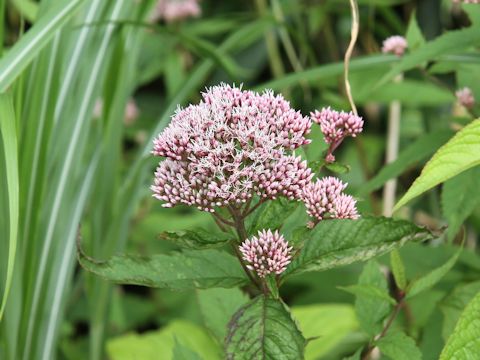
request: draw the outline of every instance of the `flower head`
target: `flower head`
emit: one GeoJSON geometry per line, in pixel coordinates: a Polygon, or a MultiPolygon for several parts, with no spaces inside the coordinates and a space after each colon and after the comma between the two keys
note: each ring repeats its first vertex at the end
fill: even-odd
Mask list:
{"type": "Polygon", "coordinates": [[[285,271],[286,267],[291,261],[291,255],[292,247],[288,247],[288,243],[278,231],[273,232],[269,230],[258,231],[258,235],[244,241],[239,248],[244,260],[247,262],[247,268],[256,272],[258,276],[263,278],[269,274],[280,274],[285,271]]]}
{"type": "Polygon", "coordinates": [[[403,55],[408,46],[407,40],[404,37],[397,35],[389,37],[383,41],[382,52],[385,53],[390,53],[394,54],[399,57],[403,55]]]}
{"type": "Polygon", "coordinates": [[[150,19],[153,23],[163,18],[167,22],[180,21],[190,17],[199,17],[201,14],[201,9],[198,3],[198,0],[158,0],[152,13],[150,19]]]}
{"type": "Polygon", "coordinates": [[[303,201],[306,207],[308,215],[314,218],[318,221],[328,218],[353,219],[357,219],[359,216],[356,209],[356,201],[349,195],[344,194],[343,191],[347,185],[335,177],[325,177],[309,184],[304,188],[303,201]]]}
{"type": "Polygon", "coordinates": [[[464,87],[464,88],[457,90],[455,94],[457,98],[458,103],[465,107],[465,108],[470,109],[474,106],[475,102],[475,99],[473,93],[471,89],[467,87],[464,87]]]}
{"type": "Polygon", "coordinates": [[[342,111],[340,112],[333,110],[328,107],[323,109],[320,111],[317,110],[311,113],[311,117],[313,121],[320,125],[321,130],[324,136],[326,142],[330,145],[326,159],[327,162],[334,162],[335,158],[333,155],[333,151],[340,145],[344,138],[348,136],[355,137],[363,130],[363,120],[361,117],[357,116],[351,112],[347,113],[342,111]]]}
{"type": "Polygon", "coordinates": [[[181,203],[196,206],[203,211],[213,211],[216,206],[236,205],[245,202],[255,194],[265,198],[274,198],[282,196],[292,199],[300,199],[303,189],[310,181],[313,175],[305,162],[291,154],[292,150],[309,143],[305,136],[310,132],[311,123],[310,119],[293,110],[284,98],[269,91],[260,94],[223,84],[209,89],[203,94],[203,100],[197,105],[191,105],[184,109],[178,109],[169,125],[154,141],[153,155],[168,158],[159,164],[152,189],[155,197],[165,202],[166,207],[181,203]]]}

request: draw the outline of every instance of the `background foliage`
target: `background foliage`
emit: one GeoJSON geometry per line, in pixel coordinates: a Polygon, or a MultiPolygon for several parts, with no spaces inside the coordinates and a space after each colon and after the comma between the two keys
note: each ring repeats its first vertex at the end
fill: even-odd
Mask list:
{"type": "MultiPolygon", "coordinates": [[[[84,271],[76,260],[76,239],[81,231],[83,252],[98,260],[122,253],[150,255],[168,253],[190,239],[172,231],[199,229],[212,233],[216,225],[208,215],[188,208],[163,209],[149,194],[155,160],[150,158],[151,139],[167,124],[176,106],[198,101],[199,93],[207,86],[224,81],[259,90],[270,88],[282,93],[305,114],[326,105],[341,109],[349,108],[343,88],[343,55],[350,36],[350,8],[347,0],[201,1],[202,17],[173,24],[147,23],[154,1],[52,0],[2,0],[0,79],[0,209],[0,288],[3,295],[0,329],[0,359],[159,359],[214,359],[223,357],[223,339],[228,335],[226,323],[249,299],[237,288],[194,289],[172,279],[162,290],[130,285],[115,285],[84,271]],[[140,115],[133,124],[124,120],[125,107],[130,97],[136,101],[140,115]],[[98,98],[103,100],[102,113],[93,116],[98,98]]],[[[361,28],[350,71],[354,99],[366,121],[366,129],[360,139],[347,142],[337,157],[342,166],[328,170],[349,182],[349,191],[359,199],[360,212],[365,216],[382,214],[382,187],[388,179],[398,178],[398,210],[395,215],[437,230],[448,224],[446,234],[421,244],[411,243],[389,256],[328,270],[327,258],[304,273],[292,275],[281,292],[308,343],[305,354],[307,359],[338,359],[349,356],[379,333],[398,300],[390,290],[394,283],[408,294],[388,334],[373,344],[391,359],[450,359],[469,338],[473,351],[479,350],[478,303],[480,260],[477,248],[480,223],[479,166],[479,106],[469,112],[455,103],[454,90],[468,85],[480,100],[480,5],[454,5],[449,1],[363,0],[359,3],[361,28]],[[384,165],[389,107],[394,100],[401,103],[400,150],[397,161],[384,165]],[[406,35],[410,45],[404,58],[380,54],[381,40],[393,34],[406,35]],[[404,81],[392,81],[403,72],[404,81]]],[[[293,236],[295,226],[307,220],[301,207],[281,212],[285,237],[293,236]]],[[[230,286],[244,282],[242,270],[226,266],[230,286]]],[[[308,148],[304,156],[311,161],[318,160],[323,150],[320,140],[308,148]]],[[[293,321],[277,303],[267,308],[287,322],[293,321]]],[[[333,229],[315,228],[326,240],[333,229]]],[[[320,257],[314,245],[304,256],[320,257]]],[[[261,299],[246,307],[252,314],[260,304],[261,299]]],[[[276,215],[250,226],[278,220],[280,215],[276,215]]],[[[234,340],[225,351],[239,351],[234,340]]],[[[227,262],[210,249],[210,258],[227,262]]],[[[182,264],[183,254],[168,257],[182,264]]],[[[311,137],[322,138],[317,128],[311,137]]],[[[297,336],[291,343],[303,341],[297,336]]]]}

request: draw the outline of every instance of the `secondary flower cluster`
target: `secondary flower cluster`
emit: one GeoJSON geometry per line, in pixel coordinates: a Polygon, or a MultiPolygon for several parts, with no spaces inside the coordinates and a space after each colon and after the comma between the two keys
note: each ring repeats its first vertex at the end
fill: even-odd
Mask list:
{"type": "Polygon", "coordinates": [[[311,117],[313,121],[319,124],[325,140],[329,147],[326,159],[327,162],[334,162],[335,158],[333,155],[333,151],[338,147],[347,136],[356,137],[363,129],[363,121],[361,117],[357,116],[351,112],[348,113],[335,111],[328,107],[323,109],[320,111],[311,112],[311,117]]]}
{"type": "Polygon", "coordinates": [[[198,0],[158,0],[149,19],[153,22],[155,22],[162,19],[168,22],[180,21],[190,17],[199,17],[201,14],[201,9],[198,3],[198,0]]]}
{"type": "Polygon", "coordinates": [[[269,230],[258,231],[258,235],[244,241],[239,248],[244,260],[247,264],[247,268],[256,272],[258,276],[263,278],[270,274],[281,274],[286,268],[291,261],[291,253],[293,248],[288,246],[288,242],[284,238],[278,231],[273,232],[269,230]]]}
{"type": "Polygon", "coordinates": [[[390,53],[394,54],[399,57],[401,57],[405,52],[408,46],[407,40],[404,37],[397,35],[389,37],[383,41],[382,52],[385,53],[390,53]]]}
{"type": "Polygon", "coordinates": [[[471,89],[467,87],[464,87],[464,88],[457,90],[455,93],[458,103],[468,109],[474,108],[473,107],[475,103],[475,99],[473,93],[471,89]]]}
{"type": "Polygon", "coordinates": [[[191,105],[184,109],[178,109],[169,125],[157,138],[154,142],[153,154],[167,158],[157,168],[152,189],[156,198],[165,202],[163,206],[170,207],[179,204],[197,206],[200,210],[213,212],[215,207],[241,204],[256,194],[264,198],[274,199],[279,196],[299,200],[306,185],[311,181],[313,174],[302,159],[291,154],[291,151],[310,142],[306,137],[311,127],[310,119],[293,110],[284,98],[269,91],[260,94],[223,84],[209,89],[203,94],[203,100],[197,105],[191,105]]]}

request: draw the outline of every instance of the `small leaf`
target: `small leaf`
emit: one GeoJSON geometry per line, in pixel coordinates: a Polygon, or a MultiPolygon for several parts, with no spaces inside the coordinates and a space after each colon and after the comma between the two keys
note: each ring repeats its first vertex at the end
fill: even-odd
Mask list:
{"type": "Polygon", "coordinates": [[[229,330],[225,341],[226,351],[226,359],[237,360],[257,359],[261,360],[268,359],[279,359],[294,360],[303,359],[306,342],[294,321],[287,307],[280,301],[269,298],[263,296],[259,296],[243,307],[234,315],[229,325],[229,330]]]}
{"type": "Polygon", "coordinates": [[[478,293],[472,301],[468,305],[463,312],[454,330],[440,356],[440,360],[452,360],[450,359],[463,360],[478,359],[480,352],[480,293],[478,293]]]}
{"type": "Polygon", "coordinates": [[[384,300],[388,302],[392,305],[396,305],[396,301],[388,294],[388,289],[383,289],[373,285],[366,284],[364,285],[360,285],[340,286],[339,289],[343,290],[352,294],[359,296],[372,297],[384,300]]]}
{"type": "Polygon", "coordinates": [[[474,166],[480,164],[480,119],[477,119],[468,125],[460,131],[434,154],[431,160],[426,164],[421,173],[407,192],[396,205],[394,210],[398,209],[414,198],[435,186],[474,166]]]}
{"type": "Polygon", "coordinates": [[[243,293],[240,289],[236,288],[227,289],[219,288],[210,288],[212,289],[201,290],[197,290],[197,296],[200,309],[205,326],[213,333],[220,342],[223,342],[226,335],[227,325],[235,312],[242,306],[246,304],[249,300],[248,296],[243,293]]]}
{"type": "Polygon", "coordinates": [[[299,254],[288,267],[285,274],[296,274],[308,271],[321,271],[359,261],[365,261],[373,257],[384,254],[394,249],[402,246],[409,241],[428,239],[432,237],[430,232],[407,221],[381,217],[369,217],[356,220],[335,220],[321,221],[311,230],[303,232],[304,245],[299,254]]]}
{"type": "MultiPolygon", "coordinates": [[[[359,291],[356,295],[355,308],[356,314],[362,328],[365,332],[372,336],[376,335],[381,331],[383,320],[387,317],[391,310],[391,301],[382,297],[377,297],[370,294],[365,294],[359,291]]],[[[361,289],[362,286],[377,288],[379,292],[388,293],[388,285],[386,279],[379,266],[375,261],[371,261],[366,264],[359,278],[358,285],[361,289]]]]}
{"type": "Polygon", "coordinates": [[[85,269],[102,277],[107,280],[124,284],[132,284],[160,288],[168,288],[178,290],[197,288],[224,287],[232,287],[245,284],[248,280],[238,260],[228,253],[215,250],[208,250],[196,251],[190,250],[179,253],[154,255],[150,257],[132,256],[113,256],[108,261],[98,262],[79,252],[79,262],[85,269]]]}
{"type": "Polygon", "coordinates": [[[413,11],[410,16],[410,19],[407,31],[405,36],[407,40],[409,49],[410,51],[414,50],[420,46],[424,45],[426,42],[421,30],[417,22],[416,17],[416,13],[417,12],[413,11]]]}
{"type": "Polygon", "coordinates": [[[441,198],[443,213],[448,222],[447,236],[450,241],[454,238],[460,228],[461,225],[480,203],[480,193],[478,190],[478,179],[480,179],[480,166],[477,166],[462,173],[447,181],[443,186],[441,198]]]}
{"type": "Polygon", "coordinates": [[[325,166],[327,169],[334,173],[339,174],[344,174],[349,172],[350,171],[350,167],[347,165],[342,164],[337,162],[333,163],[326,163],[325,166]]]}
{"type": "Polygon", "coordinates": [[[161,234],[158,236],[162,239],[170,241],[182,247],[193,249],[199,249],[206,248],[219,247],[224,245],[234,237],[227,234],[203,230],[199,230],[192,231],[188,230],[174,231],[168,231],[161,234]]]}
{"type": "Polygon", "coordinates": [[[275,275],[270,274],[265,278],[265,282],[273,298],[278,300],[280,298],[279,293],[278,287],[275,275]]]}
{"type": "Polygon", "coordinates": [[[442,335],[445,340],[446,341],[453,331],[457,322],[460,317],[462,312],[468,304],[475,296],[476,294],[480,292],[480,281],[476,281],[468,284],[462,284],[456,287],[450,295],[443,300],[440,306],[442,312],[444,316],[444,319],[442,331],[442,335]]]}
{"type": "Polygon", "coordinates": [[[393,250],[390,254],[390,258],[391,268],[397,287],[402,290],[405,290],[407,283],[404,265],[399,252],[398,250],[393,250]]]}
{"type": "Polygon", "coordinates": [[[176,337],[174,340],[175,342],[174,344],[172,360],[202,360],[200,356],[198,354],[179,342],[176,337]]]}
{"type": "Polygon", "coordinates": [[[414,340],[402,332],[398,331],[389,331],[386,336],[377,341],[376,344],[380,349],[382,353],[392,359],[399,360],[418,360],[422,359],[422,354],[416,345],[414,340]]]}
{"type": "Polygon", "coordinates": [[[407,294],[406,298],[408,299],[432,287],[442,279],[450,270],[456,262],[460,254],[462,249],[460,247],[457,252],[443,265],[433,270],[429,273],[422,277],[411,282],[406,290],[407,294]]]}
{"type": "Polygon", "coordinates": [[[345,304],[319,304],[315,305],[296,306],[291,309],[292,314],[297,321],[304,337],[309,338],[305,353],[305,359],[319,359],[342,342],[347,335],[358,329],[358,322],[356,318],[353,306],[345,304]]]}
{"type": "Polygon", "coordinates": [[[284,198],[279,198],[273,201],[269,201],[262,205],[249,216],[247,224],[250,233],[255,233],[260,230],[267,229],[275,230],[280,228],[288,217],[296,210],[300,203],[296,201],[291,201],[284,198]]]}

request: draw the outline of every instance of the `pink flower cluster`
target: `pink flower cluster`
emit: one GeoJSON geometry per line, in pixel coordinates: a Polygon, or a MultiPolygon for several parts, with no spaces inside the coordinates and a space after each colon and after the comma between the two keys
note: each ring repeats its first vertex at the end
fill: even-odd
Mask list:
{"type": "Polygon", "coordinates": [[[244,241],[239,248],[242,255],[247,264],[247,268],[256,272],[259,277],[263,278],[270,274],[280,274],[285,271],[286,267],[291,261],[291,255],[292,247],[288,247],[288,243],[278,231],[273,232],[269,230],[258,231],[258,235],[244,241]]]}
{"type": "Polygon", "coordinates": [[[180,21],[190,17],[199,17],[201,14],[201,9],[198,3],[198,0],[159,0],[156,5],[150,18],[151,22],[155,22],[162,19],[168,22],[180,21]]]}
{"type": "Polygon", "coordinates": [[[320,125],[321,130],[324,136],[325,140],[329,146],[328,153],[326,159],[327,162],[334,162],[335,158],[333,155],[334,150],[341,144],[344,138],[348,136],[355,137],[363,130],[363,125],[364,123],[361,117],[357,116],[351,112],[348,113],[335,111],[328,107],[323,109],[320,111],[311,112],[311,117],[313,121],[320,125]]]}
{"type": "Polygon", "coordinates": [[[480,4],[480,0],[453,0],[453,3],[457,3],[458,5],[458,3],[471,4],[480,4]]]}
{"type": "Polygon", "coordinates": [[[394,54],[399,57],[401,57],[405,52],[408,46],[407,40],[404,37],[397,35],[389,37],[383,41],[382,52],[385,53],[390,53],[394,54]]]}
{"type": "Polygon", "coordinates": [[[304,188],[303,201],[307,209],[307,214],[319,221],[327,218],[348,219],[357,219],[359,216],[356,209],[356,202],[352,196],[344,194],[343,191],[347,185],[334,177],[326,177],[313,182],[312,182],[304,188]]]}
{"type": "Polygon", "coordinates": [[[184,109],[178,109],[169,126],[155,139],[152,154],[167,158],[159,164],[156,171],[154,184],[151,188],[156,198],[165,202],[164,208],[182,204],[197,206],[200,210],[213,212],[215,207],[241,204],[256,194],[262,197],[272,199],[282,196],[292,199],[300,199],[306,185],[311,181],[313,174],[301,158],[291,155],[291,151],[310,142],[305,136],[310,132],[311,120],[290,107],[289,103],[281,96],[268,91],[260,94],[223,84],[209,89],[203,94],[203,100],[197,105],[191,105],[184,109]]]}
{"type": "Polygon", "coordinates": [[[458,103],[465,107],[465,108],[469,109],[473,108],[473,107],[475,103],[475,99],[473,93],[471,89],[467,87],[464,87],[464,88],[457,90],[455,93],[458,103]]]}

